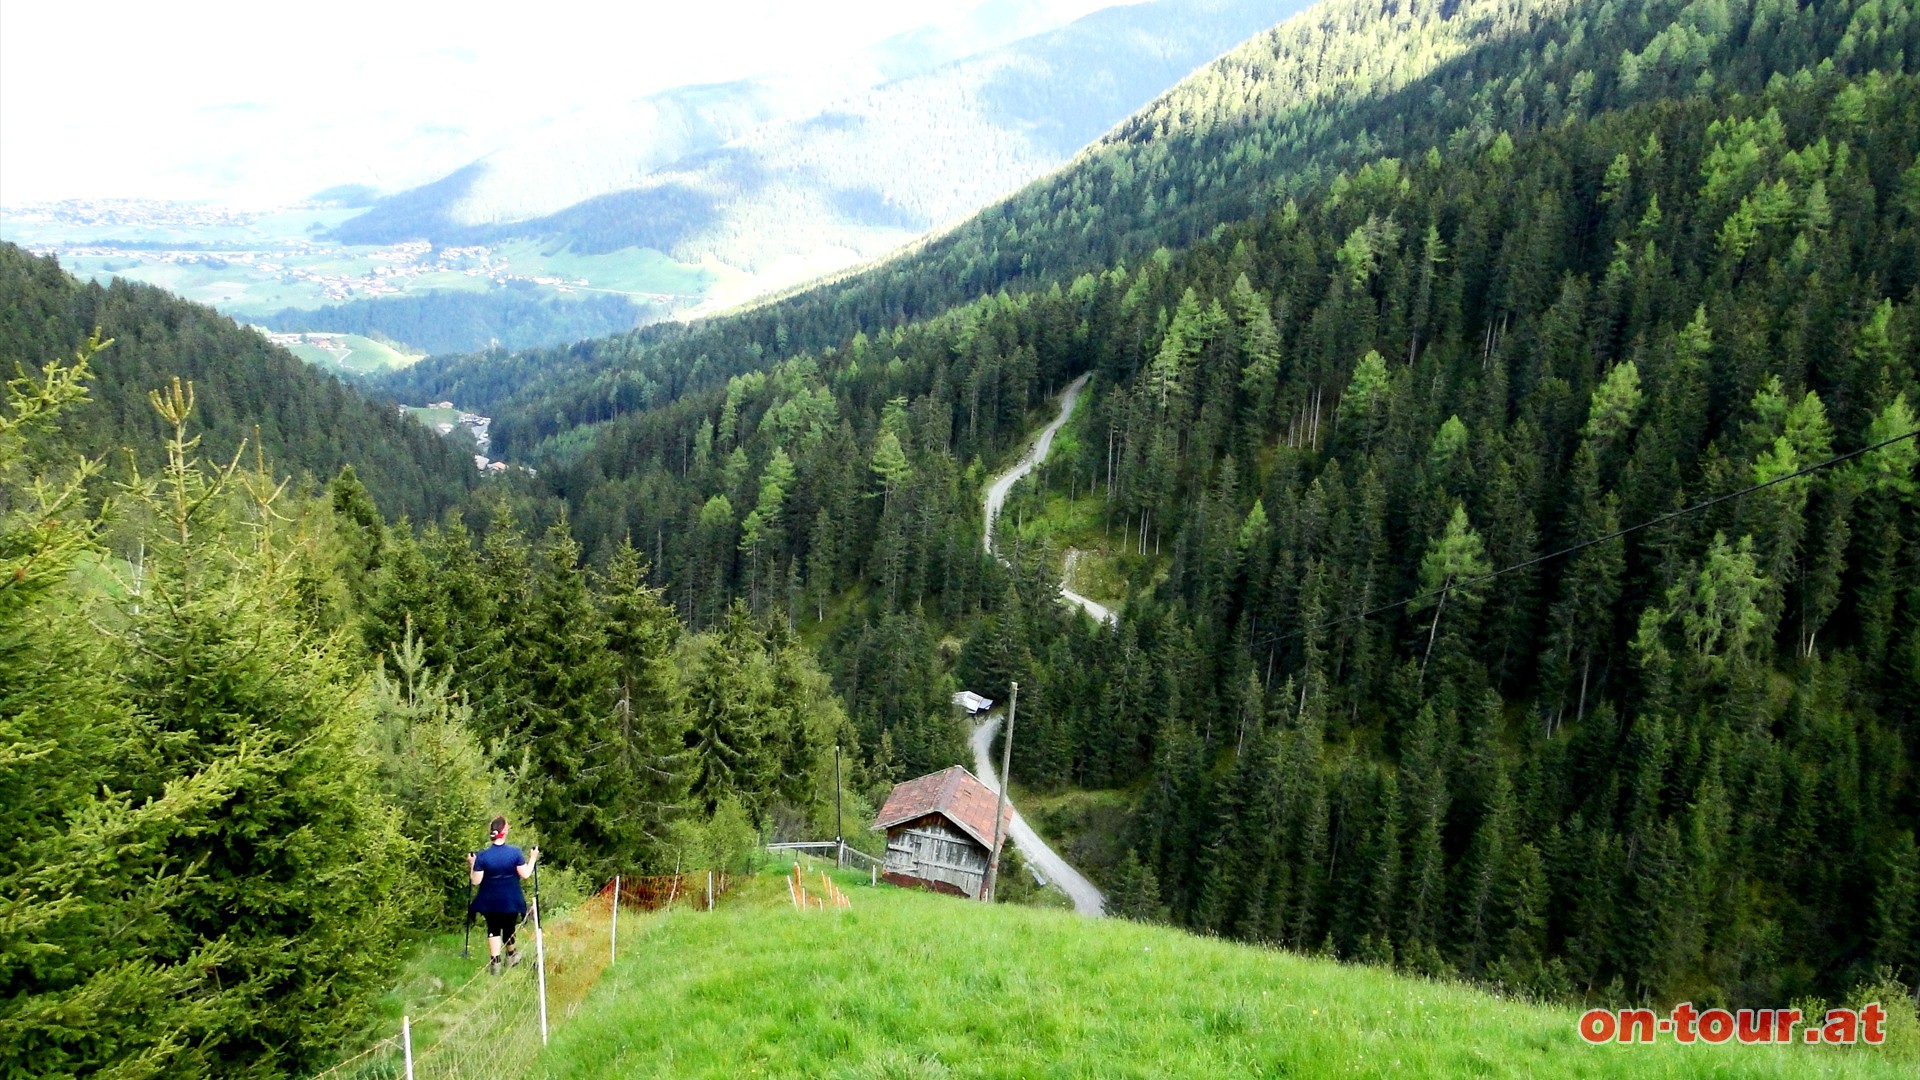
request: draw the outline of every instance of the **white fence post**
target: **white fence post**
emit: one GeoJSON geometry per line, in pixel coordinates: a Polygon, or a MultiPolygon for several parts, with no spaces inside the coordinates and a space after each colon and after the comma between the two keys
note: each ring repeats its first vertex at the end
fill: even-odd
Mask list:
{"type": "Polygon", "coordinates": [[[707,873],[707,909],[709,912],[713,910],[713,874],[710,869],[707,873]]]}
{"type": "Polygon", "coordinates": [[[538,977],[540,1028],[543,1047],[548,1041],[548,1014],[544,964],[544,945],[537,897],[533,905],[533,909],[538,977]]]}
{"type": "Polygon", "coordinates": [[[617,927],[620,890],[620,876],[616,875],[614,882],[610,945],[610,965],[617,960],[617,927]]]}
{"type": "Polygon", "coordinates": [[[410,1016],[403,1015],[403,1026],[402,1037],[406,1080],[413,1080],[414,1076],[413,1057],[410,1032],[410,1016]]]}

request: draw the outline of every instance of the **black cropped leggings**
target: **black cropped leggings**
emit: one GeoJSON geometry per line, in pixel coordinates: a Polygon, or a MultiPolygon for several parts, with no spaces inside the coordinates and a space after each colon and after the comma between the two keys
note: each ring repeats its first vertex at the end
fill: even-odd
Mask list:
{"type": "Polygon", "coordinates": [[[521,916],[514,912],[481,912],[486,924],[488,937],[501,937],[505,946],[512,947],[515,941],[515,931],[521,916]]]}

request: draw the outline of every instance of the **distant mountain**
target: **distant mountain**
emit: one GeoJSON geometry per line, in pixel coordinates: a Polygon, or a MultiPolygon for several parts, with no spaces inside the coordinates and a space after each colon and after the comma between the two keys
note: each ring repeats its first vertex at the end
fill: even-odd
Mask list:
{"type": "Polygon", "coordinates": [[[848,61],[823,63],[722,83],[679,86],[634,100],[610,102],[554,120],[442,178],[373,203],[371,211],[336,229],[336,237],[352,243],[384,243],[424,238],[471,237],[476,227],[507,224],[549,215],[586,199],[639,186],[649,174],[688,156],[715,149],[769,121],[808,116],[843,98],[884,82],[914,76],[959,59],[1055,28],[1080,14],[1114,0],[988,0],[956,17],[927,23],[862,50],[848,61]]]}
{"type": "MultiPolygon", "coordinates": [[[[846,90],[877,67],[911,63],[883,57],[833,75],[771,79],[667,91],[610,118],[583,118],[382,203],[336,229],[336,238],[360,243],[425,238],[441,242],[497,242],[522,236],[589,255],[651,247],[681,262],[722,268],[725,300],[737,299],[876,257],[943,223],[956,219],[1046,173],[1200,65],[1303,6],[1302,0],[1159,0],[1098,11],[1067,26],[867,89],[846,90]]],[[[925,54],[896,41],[893,53],[925,54]]]]}

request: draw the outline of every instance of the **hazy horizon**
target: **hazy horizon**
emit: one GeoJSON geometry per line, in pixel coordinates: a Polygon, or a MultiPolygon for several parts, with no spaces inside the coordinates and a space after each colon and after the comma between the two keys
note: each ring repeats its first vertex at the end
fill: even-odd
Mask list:
{"type": "Polygon", "coordinates": [[[944,0],[912,5],[846,0],[816,9],[761,0],[715,0],[689,9],[561,2],[530,18],[523,7],[493,3],[405,6],[349,0],[309,23],[276,10],[225,2],[169,7],[112,2],[86,6],[10,5],[0,12],[0,205],[14,206],[71,199],[151,199],[261,208],[295,202],[332,187],[359,183],[387,193],[432,180],[542,127],[677,86],[723,82],[797,69],[857,53],[900,34],[930,29],[967,49],[1049,29],[1094,11],[1140,0],[944,0]]]}

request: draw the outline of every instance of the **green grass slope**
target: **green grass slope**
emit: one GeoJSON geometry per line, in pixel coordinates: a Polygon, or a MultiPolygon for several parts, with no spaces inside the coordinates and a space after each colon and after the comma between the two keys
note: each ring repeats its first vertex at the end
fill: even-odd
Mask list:
{"type": "Polygon", "coordinates": [[[311,344],[293,345],[288,351],[326,370],[343,374],[365,374],[405,367],[418,360],[423,354],[404,353],[385,343],[356,334],[326,335],[339,343],[339,348],[327,349],[311,344]]]}
{"type": "Polygon", "coordinates": [[[557,1028],[531,1074],[559,1078],[801,1076],[889,1077],[1556,1076],[1902,1076],[1913,1066],[1887,1051],[1659,1044],[1651,1047],[1587,1046],[1575,1034],[1575,1012],[1505,1001],[1468,988],[1202,938],[1164,928],[1005,905],[994,908],[843,879],[854,905],[850,912],[795,912],[778,875],[747,880],[712,915],[677,912],[622,933],[622,956],[557,1028]]]}

